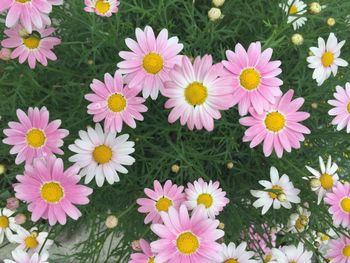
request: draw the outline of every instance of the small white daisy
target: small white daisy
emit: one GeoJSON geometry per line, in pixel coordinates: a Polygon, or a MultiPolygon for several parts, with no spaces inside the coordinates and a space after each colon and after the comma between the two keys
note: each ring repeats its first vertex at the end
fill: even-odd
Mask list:
{"type": "Polygon", "coordinates": [[[4,239],[4,236],[6,236],[7,240],[12,243],[13,242],[13,238],[14,232],[17,232],[19,228],[21,228],[17,223],[16,225],[15,219],[12,215],[14,214],[14,211],[12,211],[6,208],[2,208],[4,209],[0,209],[0,244],[2,244],[4,239]]]}
{"type": "Polygon", "coordinates": [[[319,156],[320,171],[314,169],[308,166],[306,166],[309,172],[313,174],[314,175],[306,178],[302,178],[305,179],[310,180],[311,184],[311,190],[316,192],[318,196],[318,202],[316,203],[320,204],[322,199],[326,194],[326,193],[331,191],[334,185],[336,185],[339,179],[339,177],[336,172],[337,172],[338,167],[336,163],[332,163],[331,155],[330,157],[329,155],[327,163],[326,165],[321,156],[319,156]]]}
{"type": "Polygon", "coordinates": [[[309,64],[308,67],[314,69],[312,78],[315,79],[319,87],[323,84],[325,80],[329,78],[333,72],[333,76],[336,76],[338,70],[338,66],[344,67],[348,66],[348,62],[340,58],[339,57],[341,53],[341,48],[345,45],[345,40],[338,43],[338,41],[334,33],[330,33],[326,44],[324,39],[320,37],[318,39],[318,47],[311,47],[310,51],[314,54],[306,59],[309,64]]]}
{"type": "Polygon", "coordinates": [[[327,255],[326,254],[329,249],[329,241],[333,239],[338,239],[340,236],[331,228],[324,233],[320,232],[316,233],[313,240],[311,241],[314,241],[316,246],[318,247],[319,252],[323,254],[323,255],[327,255]]]}
{"type": "Polygon", "coordinates": [[[30,254],[27,252],[20,249],[14,249],[16,250],[12,251],[12,256],[13,260],[6,259],[5,258],[4,263],[48,263],[49,254],[45,251],[39,255],[38,253],[30,254]]]}
{"type": "MultiPolygon", "coordinates": [[[[299,206],[297,210],[298,213],[294,213],[290,215],[286,228],[286,229],[288,232],[297,233],[303,232],[307,227],[309,222],[309,218],[311,215],[311,213],[307,208],[299,206]]],[[[303,204],[307,207],[308,207],[308,204],[307,203],[303,204]]]]}
{"type": "Polygon", "coordinates": [[[275,167],[271,167],[270,174],[271,182],[266,180],[260,180],[258,183],[266,188],[263,190],[252,190],[250,191],[253,196],[259,198],[252,204],[256,208],[263,207],[262,214],[265,214],[273,205],[273,209],[280,209],[281,206],[288,209],[292,207],[291,203],[300,203],[300,199],[298,196],[300,190],[294,187],[293,183],[292,183],[287,175],[284,173],[280,179],[279,174],[275,167]]]}
{"type": "Polygon", "coordinates": [[[229,199],[225,197],[227,193],[222,190],[218,181],[214,182],[210,181],[209,183],[205,182],[202,178],[200,178],[192,183],[188,183],[187,187],[185,190],[187,202],[186,200],[185,203],[190,210],[195,208],[200,205],[204,205],[207,213],[210,218],[215,218],[223,209],[229,202],[229,199]]]}
{"type": "Polygon", "coordinates": [[[120,181],[117,171],[126,175],[129,171],[123,165],[131,165],[135,162],[134,158],[129,155],[135,151],[134,147],[135,143],[131,141],[128,141],[129,135],[125,134],[117,137],[115,132],[104,132],[100,124],[96,124],[95,129],[88,127],[87,131],[79,131],[80,139],[75,140],[75,144],[70,145],[69,149],[76,154],[69,158],[69,161],[74,162],[82,169],[79,174],[81,177],[85,176],[85,184],[91,182],[94,177],[98,186],[101,187],[106,179],[109,184],[112,184],[120,181]]]}
{"type": "Polygon", "coordinates": [[[276,261],[276,263],[312,263],[312,259],[313,253],[305,249],[304,250],[304,246],[300,241],[297,247],[293,245],[287,246],[282,247],[281,249],[275,249],[277,248],[272,249],[272,254],[276,261]]]}
{"type": "Polygon", "coordinates": [[[227,245],[223,244],[222,245],[222,249],[221,254],[222,258],[222,262],[233,263],[255,263],[259,262],[253,259],[251,259],[253,258],[255,253],[251,251],[246,251],[247,246],[247,242],[243,242],[236,247],[236,245],[232,242],[227,245]]]}
{"type": "Polygon", "coordinates": [[[34,252],[47,251],[53,243],[53,241],[49,239],[47,239],[48,235],[48,232],[36,232],[39,230],[35,227],[30,230],[30,232],[23,228],[22,228],[17,231],[17,235],[13,235],[13,241],[20,244],[17,248],[23,250],[34,252]]]}
{"type": "Polygon", "coordinates": [[[285,12],[288,17],[288,23],[292,23],[293,29],[296,30],[304,25],[307,20],[307,18],[303,16],[301,16],[307,12],[307,6],[303,1],[299,0],[288,0],[288,4],[281,4],[279,5],[285,12]]]}

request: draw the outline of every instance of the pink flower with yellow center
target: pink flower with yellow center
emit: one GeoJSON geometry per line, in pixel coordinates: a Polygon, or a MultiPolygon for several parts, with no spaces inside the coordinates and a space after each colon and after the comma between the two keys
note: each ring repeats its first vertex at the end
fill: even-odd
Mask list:
{"type": "Polygon", "coordinates": [[[326,255],[326,258],[330,259],[329,263],[340,263],[338,262],[346,263],[350,263],[350,239],[343,235],[340,238],[336,239],[331,239],[329,242],[329,246],[328,251],[326,255]]]}
{"type": "Polygon", "coordinates": [[[79,166],[72,166],[64,171],[63,160],[52,156],[47,158],[36,158],[32,165],[25,165],[24,175],[17,175],[18,184],[17,182],[14,187],[17,198],[28,203],[28,209],[32,214],[31,219],[35,222],[41,218],[48,219],[50,225],[55,225],[57,222],[62,225],[66,224],[67,216],[76,220],[82,215],[75,205],[85,205],[89,203],[88,196],[92,193],[92,189],[88,187],[79,184],[80,177],[78,176],[79,166]]]}
{"type": "Polygon", "coordinates": [[[338,86],[336,88],[336,92],[333,94],[334,98],[333,100],[329,100],[328,103],[329,104],[335,107],[328,111],[328,114],[336,117],[332,120],[332,124],[337,126],[337,130],[339,131],[345,128],[347,133],[350,133],[350,84],[349,82],[345,84],[345,88],[338,86]]]}
{"type": "Polygon", "coordinates": [[[182,56],[178,55],[183,48],[183,45],[178,43],[178,38],[174,37],[168,38],[168,30],[163,28],[156,38],[153,30],[150,26],[146,26],[144,30],[136,27],[136,35],[137,43],[135,40],[128,38],[125,41],[131,52],[127,51],[120,51],[119,56],[125,60],[117,64],[122,74],[126,74],[125,80],[130,88],[142,89],[143,97],[146,98],[150,97],[154,100],[158,97],[158,93],[164,91],[164,82],[169,80],[169,72],[177,65],[181,64],[182,56]]]}
{"type": "Polygon", "coordinates": [[[16,25],[15,27],[5,30],[5,34],[9,37],[1,42],[1,45],[7,48],[14,49],[11,55],[11,59],[18,59],[21,64],[27,61],[31,69],[34,69],[36,66],[36,62],[40,63],[44,66],[48,66],[48,60],[54,61],[58,59],[55,54],[52,50],[55,46],[60,44],[62,42],[59,38],[51,36],[55,29],[50,27],[43,29],[33,28],[32,33],[28,33],[21,25],[16,25]]]}
{"type": "Polygon", "coordinates": [[[255,109],[251,108],[249,111],[251,116],[241,118],[239,122],[243,125],[249,127],[245,132],[243,139],[244,143],[250,141],[250,147],[253,148],[263,142],[263,151],[266,156],[270,156],[273,150],[274,150],[279,158],[281,158],[284,150],[290,153],[293,148],[296,149],[301,148],[300,141],[304,141],[304,134],[309,134],[310,130],[299,122],[309,119],[310,113],[298,111],[304,102],[303,98],[292,99],[294,91],[290,90],[286,93],[277,99],[275,103],[270,105],[268,109],[264,110],[261,114],[257,113],[255,109]]]}
{"type": "Polygon", "coordinates": [[[141,213],[146,213],[147,215],[144,221],[145,224],[151,223],[160,223],[162,222],[160,214],[162,212],[168,212],[170,207],[175,207],[177,210],[185,199],[185,194],[183,193],[184,187],[175,185],[169,180],[167,180],[163,187],[156,179],[154,182],[154,190],[147,188],[143,189],[148,198],[141,198],[137,199],[137,202],[140,206],[138,210],[141,213]]]}
{"type": "Polygon", "coordinates": [[[239,104],[238,105],[239,114],[242,116],[247,114],[250,107],[252,106],[258,114],[262,114],[264,109],[268,109],[270,104],[275,104],[277,97],[282,95],[280,87],[283,83],[277,76],[283,71],[280,69],[281,61],[270,61],[273,51],[270,47],[262,52],[260,42],[255,42],[251,43],[247,51],[244,48],[241,44],[237,44],[234,52],[230,50],[226,51],[227,61],[222,62],[229,74],[233,77],[232,88],[234,96],[233,97],[233,105],[239,104]]]}
{"type": "Polygon", "coordinates": [[[56,120],[49,123],[49,113],[45,106],[39,109],[38,107],[28,109],[28,114],[19,109],[16,111],[19,122],[8,122],[10,129],[5,129],[4,133],[7,137],[2,142],[13,146],[10,151],[10,154],[18,154],[15,161],[17,165],[25,161],[25,162],[30,164],[34,158],[50,156],[54,154],[63,154],[63,152],[60,148],[63,144],[63,139],[69,134],[68,130],[63,129],[59,129],[62,120],[56,120]]]}
{"type": "Polygon", "coordinates": [[[333,187],[332,192],[327,193],[324,199],[325,203],[329,205],[330,205],[329,212],[332,216],[334,224],[337,226],[341,225],[346,228],[350,228],[350,186],[348,182],[344,184],[338,182],[336,186],[333,187]]]}
{"type": "Polygon", "coordinates": [[[41,29],[46,25],[49,25],[51,22],[48,15],[52,10],[52,3],[48,1],[44,0],[0,0],[0,13],[8,10],[6,18],[6,25],[9,29],[19,23],[30,33],[32,33],[33,26],[34,27],[41,29]]]}
{"type": "Polygon", "coordinates": [[[219,221],[208,218],[203,205],[198,207],[190,216],[188,211],[185,205],[181,205],[178,211],[175,207],[170,207],[168,213],[162,211],[161,214],[163,224],[155,224],[151,225],[151,229],[159,238],[158,240],[151,243],[152,251],[156,253],[155,262],[159,262],[176,263],[180,262],[193,263],[205,263],[220,262],[221,258],[220,253],[222,249],[221,245],[216,241],[224,236],[224,231],[218,229],[219,221]]]}
{"type": "Polygon", "coordinates": [[[107,17],[109,17],[113,15],[111,14],[118,12],[118,7],[120,3],[120,1],[116,0],[84,0],[86,7],[83,9],[87,12],[93,12],[100,16],[107,17]]]}
{"type": "Polygon", "coordinates": [[[105,74],[104,79],[104,83],[96,79],[95,78],[90,86],[94,93],[87,94],[85,98],[91,102],[88,106],[88,113],[94,116],[93,118],[96,123],[104,120],[104,127],[106,131],[121,132],[124,123],[125,123],[132,128],[136,128],[136,120],[142,121],[144,119],[141,113],[146,112],[148,108],[143,104],[146,100],[141,97],[137,97],[138,91],[137,89],[131,89],[124,85],[122,75],[117,71],[116,71],[113,78],[109,73],[105,74]]]}

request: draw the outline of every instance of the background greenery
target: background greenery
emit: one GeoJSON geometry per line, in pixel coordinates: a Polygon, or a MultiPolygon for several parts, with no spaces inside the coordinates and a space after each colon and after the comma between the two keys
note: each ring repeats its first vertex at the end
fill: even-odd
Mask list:
{"type": "MultiPolygon", "coordinates": [[[[222,9],[224,19],[211,23],[206,15],[212,4],[207,0],[121,0],[120,11],[109,19],[83,12],[83,0],[70,0],[63,6],[54,8],[52,15],[57,34],[63,43],[54,50],[58,57],[58,62],[50,62],[48,67],[39,66],[33,71],[26,65],[21,65],[16,61],[0,62],[0,129],[7,127],[7,121],[16,120],[15,109],[20,108],[25,110],[30,106],[46,106],[50,112],[50,119],[61,119],[63,128],[69,129],[70,134],[65,141],[65,165],[69,166],[68,157],[73,154],[67,148],[78,136],[78,131],[94,123],[86,111],[87,102],[84,97],[93,78],[102,79],[105,72],[114,73],[119,58],[117,52],[128,49],[123,40],[127,37],[135,38],[134,28],[150,25],[158,32],[163,28],[168,28],[170,35],[177,35],[185,47],[183,53],[193,57],[210,53],[218,63],[224,58],[225,50],[234,48],[235,43],[240,43],[247,47],[250,42],[260,40],[265,48],[270,47],[274,48],[273,59],[282,61],[283,92],[293,87],[297,96],[303,96],[306,101],[302,109],[311,113],[311,118],[304,123],[312,130],[303,148],[278,159],[274,156],[265,159],[261,147],[250,149],[248,144],[241,142],[245,128],[238,124],[239,116],[236,108],[224,112],[221,120],[215,122],[215,132],[191,131],[177,123],[171,126],[167,121],[168,110],[163,109],[165,98],[161,97],[156,101],[147,100],[146,104],[149,109],[143,122],[138,122],[135,130],[125,127],[122,133],[129,133],[136,143],[135,164],[129,168],[129,174],[121,176],[121,182],[111,186],[106,185],[101,188],[91,185],[95,190],[90,204],[81,208],[85,215],[77,222],[71,221],[65,226],[56,226],[50,230],[51,238],[75,231],[89,232],[89,238],[68,256],[55,256],[51,262],[126,262],[131,251],[130,242],[143,237],[149,240],[154,239],[148,227],[143,224],[144,215],[138,214],[135,200],[143,195],[143,187],[152,187],[155,179],[162,181],[170,179],[179,184],[185,184],[200,177],[209,180],[219,180],[231,201],[219,218],[225,225],[225,241],[239,241],[241,231],[251,225],[286,223],[292,210],[269,211],[264,217],[248,203],[255,199],[249,194],[249,189],[259,189],[258,180],[268,179],[270,166],[276,166],[281,173],[287,173],[295,185],[302,190],[301,199],[310,203],[312,215],[309,230],[324,231],[331,221],[325,206],[316,206],[316,196],[301,177],[307,175],[306,163],[318,168],[318,155],[326,157],[331,154],[341,168],[340,174],[347,178],[349,167],[349,136],[344,131],[338,132],[330,125],[331,117],[326,114],[330,107],[326,102],[331,98],[336,85],[344,85],[349,79],[349,68],[339,70],[337,78],[332,78],[319,88],[311,78],[312,72],[307,66],[308,47],[317,45],[318,36],[326,38],[333,31],[340,40],[346,39],[347,43],[343,49],[341,57],[350,62],[350,27],[346,22],[350,7],[350,0],[339,0],[321,1],[328,6],[318,15],[307,14],[307,24],[298,31],[306,38],[304,44],[296,48],[289,39],[294,32],[291,25],[287,25],[286,17],[278,5],[281,1],[261,0],[227,0],[222,9]],[[108,214],[116,214],[119,218],[119,227],[108,231],[103,224],[108,214]],[[100,253],[103,246],[109,246],[111,237],[120,240],[109,247],[107,258],[101,258],[100,253]],[[335,17],[337,24],[332,28],[326,25],[327,17],[335,17]],[[178,174],[170,172],[173,164],[181,166],[178,174]],[[235,164],[233,169],[228,169],[226,165],[231,161],[235,164]]],[[[0,161],[7,164],[8,172],[0,178],[1,202],[13,193],[11,184],[15,182],[15,175],[23,172],[23,166],[14,165],[14,157],[9,155],[9,146],[2,144],[0,148],[0,161]]],[[[279,243],[301,240],[305,238],[305,233],[280,237],[279,243]]],[[[41,227],[47,229],[47,225],[43,221],[41,227]]]]}

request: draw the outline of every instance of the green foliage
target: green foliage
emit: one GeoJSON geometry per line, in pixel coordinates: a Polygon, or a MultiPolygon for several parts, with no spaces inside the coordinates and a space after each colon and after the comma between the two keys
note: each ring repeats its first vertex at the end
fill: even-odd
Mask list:
{"type": "MultiPolygon", "coordinates": [[[[348,68],[341,68],[336,78],[329,78],[321,88],[311,78],[312,72],[307,66],[308,47],[316,46],[318,37],[326,37],[333,31],[338,38],[350,42],[349,27],[345,20],[350,6],[350,1],[338,0],[321,1],[328,7],[318,15],[307,14],[308,22],[299,32],[306,38],[304,44],[296,48],[289,39],[294,32],[291,25],[287,25],[285,15],[278,6],[279,1],[263,0],[227,0],[222,9],[224,19],[211,23],[206,15],[211,6],[210,0],[121,0],[120,11],[109,19],[83,12],[83,0],[71,0],[61,7],[55,7],[52,15],[58,35],[63,43],[54,50],[58,57],[58,62],[50,62],[48,67],[39,66],[33,71],[15,61],[0,64],[0,100],[1,130],[7,127],[7,121],[16,120],[15,110],[19,108],[25,110],[30,106],[46,106],[50,112],[50,119],[62,119],[62,127],[69,130],[70,134],[65,141],[63,158],[66,166],[71,165],[67,160],[72,154],[67,148],[78,136],[78,132],[93,124],[92,119],[86,112],[87,103],[83,96],[90,91],[89,86],[93,78],[102,79],[105,72],[114,73],[119,60],[118,51],[127,50],[124,39],[128,37],[135,38],[134,28],[150,25],[158,32],[163,28],[167,28],[172,36],[178,36],[185,47],[183,53],[193,57],[210,53],[218,63],[224,58],[226,49],[233,49],[236,43],[241,43],[246,47],[253,41],[262,41],[264,48],[270,47],[274,48],[273,59],[282,60],[283,92],[293,87],[296,96],[305,98],[303,110],[311,113],[311,117],[305,123],[312,131],[303,147],[278,159],[274,155],[268,158],[264,157],[261,146],[250,150],[248,143],[241,143],[245,128],[238,123],[239,115],[235,108],[223,113],[222,119],[215,121],[215,132],[191,131],[177,123],[172,125],[167,122],[169,111],[164,109],[165,98],[161,97],[156,101],[147,100],[146,104],[149,109],[143,122],[138,122],[135,130],[125,127],[122,133],[129,133],[132,140],[136,141],[135,164],[129,168],[129,174],[121,176],[121,182],[111,186],[107,185],[100,188],[92,184],[94,191],[90,204],[81,208],[84,214],[77,222],[71,221],[64,227],[58,226],[51,229],[51,238],[76,230],[90,233],[88,239],[77,247],[69,256],[56,256],[49,262],[127,262],[128,256],[132,251],[130,245],[133,240],[143,237],[150,240],[155,238],[143,223],[144,215],[138,214],[135,200],[143,195],[143,188],[152,186],[155,179],[163,182],[168,179],[184,185],[200,177],[209,180],[219,180],[231,201],[219,218],[225,225],[225,241],[239,241],[241,231],[251,225],[260,225],[266,222],[270,225],[286,224],[290,213],[295,210],[271,210],[264,216],[250,205],[254,199],[248,191],[252,189],[259,189],[258,180],[268,179],[270,166],[276,166],[281,173],[287,173],[296,187],[301,189],[301,200],[309,202],[312,214],[309,231],[323,231],[330,226],[331,218],[324,205],[316,206],[316,196],[301,177],[308,175],[305,165],[318,166],[317,159],[319,155],[326,157],[331,154],[341,168],[340,174],[348,180],[349,162],[349,136],[344,131],[336,132],[327,113],[330,108],[326,101],[331,98],[336,85],[344,85],[350,73],[348,68]],[[107,230],[103,223],[108,214],[115,214],[119,219],[119,225],[114,230],[107,230]],[[111,245],[106,258],[101,256],[101,249],[111,243],[111,236],[117,241],[111,245]],[[328,17],[334,17],[338,23],[331,28],[325,22],[328,17]],[[174,163],[180,166],[180,173],[174,174],[170,169],[174,163]],[[231,160],[235,165],[230,171],[226,165],[231,160]],[[317,108],[310,107],[312,103],[317,103],[317,108]]],[[[13,191],[11,185],[16,182],[15,176],[22,173],[24,167],[14,165],[14,156],[9,155],[9,147],[3,144],[0,150],[0,161],[7,164],[8,171],[0,180],[2,203],[13,191]]],[[[281,241],[305,239],[304,233],[284,237],[281,241]]],[[[350,44],[343,48],[342,58],[350,61],[350,44]]],[[[45,222],[41,222],[41,228],[48,228],[45,222]]]]}

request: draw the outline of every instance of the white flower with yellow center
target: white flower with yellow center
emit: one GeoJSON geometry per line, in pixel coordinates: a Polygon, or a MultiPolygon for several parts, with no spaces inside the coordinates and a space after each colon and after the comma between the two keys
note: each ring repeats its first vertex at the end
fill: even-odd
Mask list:
{"type": "Polygon", "coordinates": [[[313,176],[302,178],[305,179],[310,180],[311,190],[317,193],[318,197],[318,199],[317,203],[320,204],[326,193],[331,191],[334,185],[336,185],[339,179],[339,177],[336,172],[337,172],[338,167],[336,163],[332,163],[331,155],[330,157],[329,155],[327,163],[324,162],[321,156],[319,156],[320,171],[314,169],[314,168],[307,166],[306,167],[308,170],[313,176]]]}
{"type": "Polygon", "coordinates": [[[318,40],[318,47],[311,47],[310,50],[313,54],[307,58],[307,62],[309,63],[308,67],[314,69],[312,78],[316,80],[318,87],[322,85],[326,79],[328,79],[333,72],[333,76],[336,76],[339,66],[344,67],[348,66],[348,62],[340,58],[341,50],[345,43],[345,40],[338,43],[338,41],[334,33],[330,33],[330,34],[326,43],[323,38],[319,37],[318,40]]]}
{"type": "Polygon", "coordinates": [[[285,12],[288,17],[288,23],[292,23],[293,29],[296,30],[304,25],[307,20],[307,18],[303,16],[301,16],[307,12],[307,6],[303,1],[297,0],[288,0],[288,4],[281,4],[279,5],[285,12]]]}
{"type": "Polygon", "coordinates": [[[128,141],[129,135],[125,134],[117,137],[115,132],[104,132],[100,124],[96,124],[95,129],[88,127],[87,131],[80,131],[79,133],[80,139],[76,139],[75,144],[70,145],[69,149],[76,154],[69,158],[69,161],[74,162],[82,169],[79,174],[81,177],[85,176],[85,184],[91,182],[94,177],[98,186],[101,187],[106,179],[109,184],[112,184],[120,181],[118,173],[128,174],[128,170],[124,166],[133,164],[136,160],[129,155],[135,151],[134,147],[135,143],[131,141],[128,141]]]}
{"type": "Polygon", "coordinates": [[[186,197],[187,201],[184,202],[189,210],[196,209],[199,205],[204,205],[207,214],[210,218],[214,219],[223,209],[229,202],[229,199],[225,197],[227,193],[222,190],[218,181],[214,182],[210,181],[209,183],[205,182],[202,178],[199,178],[198,181],[194,181],[193,184],[188,182],[187,189],[185,189],[186,197]]]}
{"type": "Polygon", "coordinates": [[[273,209],[280,209],[281,206],[288,209],[292,207],[291,203],[300,203],[300,199],[298,196],[300,190],[294,187],[293,183],[292,183],[287,175],[284,173],[280,179],[278,171],[275,167],[271,167],[270,174],[271,182],[266,180],[260,180],[258,183],[266,188],[263,190],[252,190],[250,191],[253,196],[259,198],[252,204],[256,208],[263,207],[262,214],[265,214],[273,205],[273,209]]]}
{"type": "Polygon", "coordinates": [[[22,228],[17,231],[17,235],[13,235],[13,241],[20,244],[17,248],[23,250],[33,252],[47,251],[53,243],[53,241],[49,239],[47,239],[48,235],[48,232],[38,232],[38,229],[35,227],[29,231],[23,228],[22,228]]]}
{"type": "Polygon", "coordinates": [[[0,209],[0,244],[2,244],[4,240],[4,236],[6,236],[7,240],[12,243],[13,241],[14,232],[17,232],[19,228],[21,228],[17,223],[16,225],[15,219],[12,215],[14,214],[14,211],[12,211],[6,208],[2,208],[4,209],[0,209]]]}
{"type": "Polygon", "coordinates": [[[290,215],[288,223],[286,229],[287,231],[291,231],[293,233],[298,233],[302,232],[307,228],[309,221],[309,217],[311,216],[311,212],[306,208],[304,208],[309,206],[307,205],[309,204],[305,203],[305,207],[298,207],[298,213],[294,213],[290,215]]]}
{"type": "Polygon", "coordinates": [[[275,257],[276,263],[312,263],[312,259],[313,253],[305,249],[303,243],[299,242],[297,247],[293,245],[287,246],[285,246],[279,249],[274,248],[273,247],[272,252],[274,259],[275,257]]]}
{"type": "Polygon", "coordinates": [[[247,246],[247,242],[243,242],[236,247],[236,245],[232,242],[227,245],[226,244],[222,244],[222,249],[221,253],[222,259],[223,260],[219,262],[228,263],[256,263],[259,262],[251,258],[255,257],[254,256],[254,252],[246,250],[247,246]]]}

